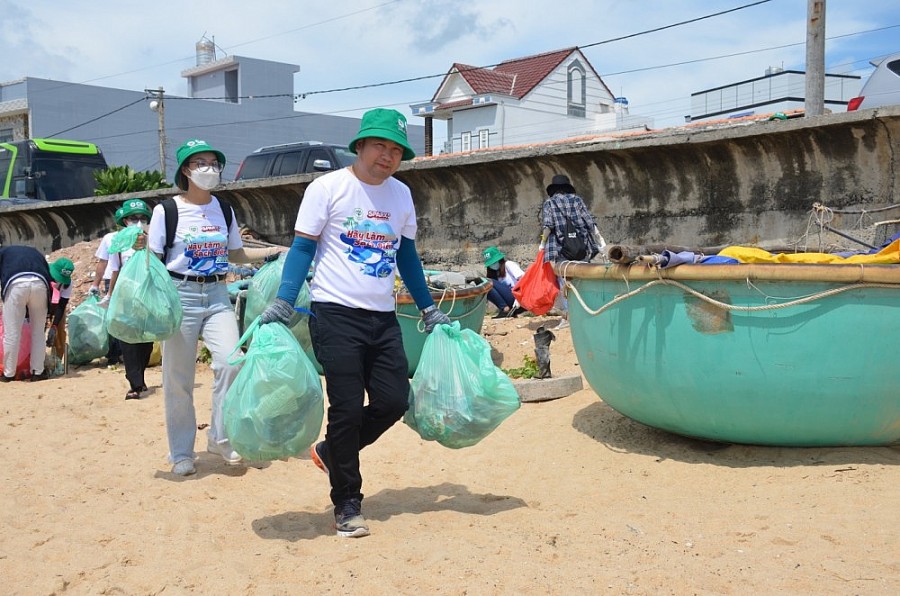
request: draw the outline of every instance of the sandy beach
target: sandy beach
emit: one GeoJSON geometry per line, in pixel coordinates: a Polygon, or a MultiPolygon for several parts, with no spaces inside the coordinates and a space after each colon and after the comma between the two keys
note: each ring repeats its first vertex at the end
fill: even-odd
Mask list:
{"type": "MultiPolygon", "coordinates": [[[[899,448],[792,449],[710,444],[648,428],[613,411],[588,387],[562,399],[525,404],[479,445],[455,451],[424,440],[400,422],[362,455],[364,510],[373,535],[358,540],[335,537],[326,477],[306,458],[229,467],[205,451],[205,432],[198,432],[198,475],[181,479],[169,473],[159,366],[148,371],[149,392],[143,400],[126,402],[123,370],[108,369],[101,360],[45,382],[5,384],[0,389],[1,446],[7,457],[0,484],[0,573],[6,594],[523,594],[605,593],[614,594],[900,594],[899,448]]],[[[533,353],[532,333],[541,324],[555,324],[556,318],[487,319],[483,330],[502,368],[520,367],[523,355],[533,353]]],[[[579,372],[568,330],[562,330],[551,349],[553,372],[558,375],[579,372]]],[[[211,372],[199,364],[196,394],[199,421],[208,422],[211,372]]]]}

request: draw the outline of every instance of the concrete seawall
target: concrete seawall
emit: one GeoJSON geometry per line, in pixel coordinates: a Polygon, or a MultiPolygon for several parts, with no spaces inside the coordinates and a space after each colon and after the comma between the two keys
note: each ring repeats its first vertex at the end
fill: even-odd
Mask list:
{"type": "MultiPolygon", "coordinates": [[[[600,137],[555,144],[478,152],[419,160],[403,166],[397,176],[411,187],[420,219],[417,245],[426,263],[464,266],[480,263],[480,250],[491,243],[500,246],[512,259],[532,260],[539,236],[538,212],[545,195],[544,189],[554,173],[566,173],[598,219],[600,228],[607,241],[628,244],[661,243],[708,246],[728,243],[783,242],[798,238],[805,230],[813,202],[820,202],[834,208],[856,207],[872,209],[900,202],[900,171],[895,154],[900,133],[900,107],[780,121],[746,121],[723,127],[689,127],[635,135],[600,137]]],[[[100,236],[113,226],[112,214],[125,196],[111,196],[50,203],[36,207],[13,206],[0,209],[0,242],[32,244],[46,252],[100,236]]],[[[290,243],[297,207],[312,175],[230,183],[215,193],[233,203],[239,221],[272,242],[290,243]]],[[[137,194],[152,203],[174,192],[168,190],[137,194]]]]}

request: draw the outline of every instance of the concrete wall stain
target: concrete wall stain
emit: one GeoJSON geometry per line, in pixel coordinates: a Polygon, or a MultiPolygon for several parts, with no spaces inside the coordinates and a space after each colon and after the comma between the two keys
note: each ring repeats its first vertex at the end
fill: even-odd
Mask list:
{"type": "MultiPolygon", "coordinates": [[[[405,163],[397,176],[411,187],[419,216],[418,248],[427,264],[481,264],[480,252],[488,244],[499,245],[510,258],[529,263],[536,251],[540,229],[538,213],[546,194],[545,187],[556,172],[568,175],[597,218],[601,231],[608,242],[637,244],[664,243],[699,246],[781,239],[804,233],[814,201],[835,207],[858,206],[871,209],[900,202],[894,140],[900,127],[900,107],[782,121],[760,121],[721,128],[664,130],[641,136],[601,138],[555,144],[475,152],[405,163]]],[[[114,227],[112,215],[126,195],[55,202],[35,207],[15,206],[0,208],[0,242],[30,244],[45,252],[99,237],[114,227]]],[[[290,245],[297,209],[313,174],[281,178],[229,183],[215,193],[233,204],[239,222],[257,232],[265,240],[290,245]]],[[[136,195],[153,204],[177,191],[169,189],[136,195]]]]}

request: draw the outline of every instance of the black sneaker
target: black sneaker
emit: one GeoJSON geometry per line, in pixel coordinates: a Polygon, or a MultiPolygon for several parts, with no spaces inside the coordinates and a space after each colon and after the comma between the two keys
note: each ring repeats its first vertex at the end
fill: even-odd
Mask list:
{"type": "Polygon", "coordinates": [[[33,370],[30,379],[31,382],[35,382],[49,379],[49,374],[46,368],[39,374],[35,374],[33,370]]]}
{"type": "Polygon", "coordinates": [[[369,535],[369,530],[365,520],[361,513],[361,501],[358,499],[350,499],[343,502],[334,509],[336,534],[340,537],[363,537],[369,535]]]}
{"type": "Polygon", "coordinates": [[[10,382],[15,380],[15,377],[8,377],[0,371],[0,382],[10,382]]]}

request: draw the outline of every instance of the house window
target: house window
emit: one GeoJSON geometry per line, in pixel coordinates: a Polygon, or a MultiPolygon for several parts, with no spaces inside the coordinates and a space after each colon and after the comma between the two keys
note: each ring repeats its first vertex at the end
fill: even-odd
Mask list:
{"type": "Polygon", "coordinates": [[[487,148],[489,145],[489,132],[486,128],[479,131],[479,148],[487,148]]]}
{"type": "Polygon", "coordinates": [[[569,65],[567,75],[567,112],[569,116],[586,117],[586,72],[580,61],[576,60],[569,65]]]}
{"type": "Polygon", "coordinates": [[[14,140],[13,133],[13,128],[0,128],[0,142],[10,142],[14,140]]]}
{"type": "Polygon", "coordinates": [[[471,132],[466,132],[461,134],[461,151],[471,151],[471,132]]]}

